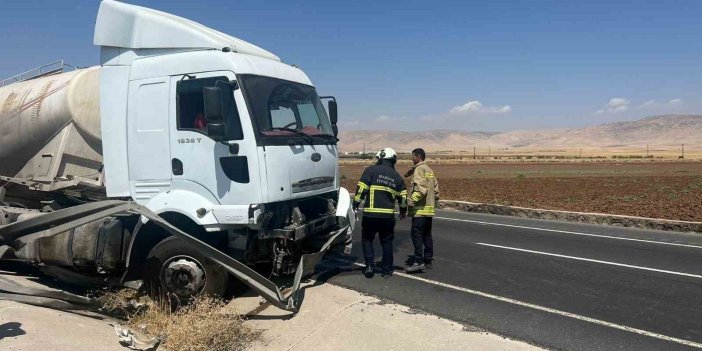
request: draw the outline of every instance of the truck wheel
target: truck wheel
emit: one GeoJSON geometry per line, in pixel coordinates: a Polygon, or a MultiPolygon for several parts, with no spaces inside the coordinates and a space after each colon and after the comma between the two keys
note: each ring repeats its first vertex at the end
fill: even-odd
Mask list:
{"type": "Polygon", "coordinates": [[[156,245],[148,254],[144,272],[144,282],[149,293],[156,298],[175,298],[181,303],[186,303],[195,296],[202,294],[221,299],[227,289],[229,281],[229,274],[225,269],[190,246],[185,240],[175,237],[169,237],[156,245]]]}

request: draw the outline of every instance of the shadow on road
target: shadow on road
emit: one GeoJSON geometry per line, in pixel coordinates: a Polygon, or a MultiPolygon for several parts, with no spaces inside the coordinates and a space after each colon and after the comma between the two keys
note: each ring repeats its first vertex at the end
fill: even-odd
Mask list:
{"type": "Polygon", "coordinates": [[[28,334],[21,328],[22,324],[18,322],[7,322],[9,323],[0,324],[0,341],[4,338],[25,335],[28,334]]]}

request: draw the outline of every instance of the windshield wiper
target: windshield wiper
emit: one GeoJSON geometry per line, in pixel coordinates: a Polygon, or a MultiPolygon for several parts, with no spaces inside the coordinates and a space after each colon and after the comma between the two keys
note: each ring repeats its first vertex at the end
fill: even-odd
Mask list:
{"type": "Polygon", "coordinates": [[[311,143],[313,143],[313,138],[309,135],[299,130],[291,128],[283,127],[274,127],[264,130],[265,131],[276,131],[274,130],[282,131],[293,132],[292,133],[306,137],[309,141],[311,143]]]}
{"type": "Polygon", "coordinates": [[[323,133],[319,134],[314,134],[313,136],[323,137],[328,138],[332,138],[336,140],[337,141],[341,140],[340,139],[334,135],[330,134],[323,133]]]}

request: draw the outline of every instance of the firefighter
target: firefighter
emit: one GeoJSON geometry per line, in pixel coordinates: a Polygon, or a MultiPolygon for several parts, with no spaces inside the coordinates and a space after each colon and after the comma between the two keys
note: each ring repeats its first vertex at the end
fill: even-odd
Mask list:
{"type": "Polygon", "coordinates": [[[412,176],[412,183],[408,199],[409,215],[412,219],[411,228],[411,236],[415,251],[413,257],[410,258],[406,272],[416,272],[432,268],[433,250],[432,227],[432,221],[435,214],[435,207],[439,199],[439,192],[438,183],[432,170],[425,161],[426,155],[424,149],[419,148],[412,150],[412,158],[414,165],[405,175],[406,178],[412,176]]]}
{"type": "Polygon", "coordinates": [[[393,246],[395,219],[395,202],[399,202],[400,214],[400,219],[405,218],[407,209],[407,192],[403,178],[398,173],[394,167],[398,157],[392,148],[384,148],[376,154],[377,163],[365,169],[358,184],[354,198],[353,206],[356,211],[363,200],[364,206],[362,221],[362,245],[365,262],[363,273],[367,278],[372,278],[374,274],[374,256],[373,243],[376,233],[378,234],[383,253],[381,264],[382,277],[387,278],[392,275],[393,263],[393,246]]]}

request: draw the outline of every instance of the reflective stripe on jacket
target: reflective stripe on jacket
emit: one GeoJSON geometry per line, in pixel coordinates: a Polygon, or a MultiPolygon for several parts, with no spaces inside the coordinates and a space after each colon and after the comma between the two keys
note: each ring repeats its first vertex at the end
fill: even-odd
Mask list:
{"type": "Polygon", "coordinates": [[[439,191],[438,182],[431,168],[427,165],[424,160],[415,165],[405,176],[412,176],[412,183],[410,195],[408,201],[408,214],[413,217],[422,216],[430,217],[435,215],[435,207],[438,203],[439,197],[439,191]]]}
{"type": "Polygon", "coordinates": [[[365,170],[359,181],[354,198],[354,208],[358,207],[361,202],[364,202],[364,216],[381,218],[394,218],[395,201],[399,204],[401,213],[406,213],[407,207],[407,192],[403,178],[396,172],[392,164],[388,161],[381,161],[380,163],[369,167],[365,170]]]}

